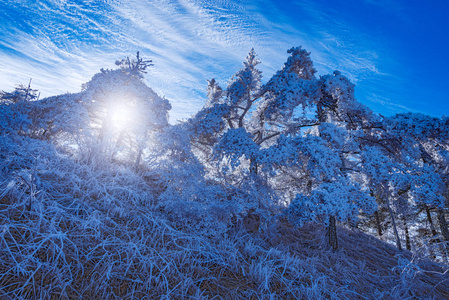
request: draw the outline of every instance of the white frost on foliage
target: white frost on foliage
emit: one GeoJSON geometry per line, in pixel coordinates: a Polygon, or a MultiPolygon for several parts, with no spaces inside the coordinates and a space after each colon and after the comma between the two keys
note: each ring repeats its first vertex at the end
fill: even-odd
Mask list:
{"type": "Polygon", "coordinates": [[[233,168],[237,167],[240,163],[240,158],[244,156],[248,159],[254,158],[258,156],[259,151],[259,147],[253,140],[248,132],[243,128],[229,129],[221,138],[219,142],[216,146],[214,150],[215,155],[221,157],[225,156],[229,157],[230,163],[233,168]]]}
{"type": "Polygon", "coordinates": [[[334,216],[339,222],[356,221],[360,211],[370,214],[376,210],[375,199],[361,191],[360,187],[344,179],[329,183],[323,183],[316,189],[312,191],[311,195],[297,195],[290,205],[288,212],[289,219],[300,226],[305,223],[320,220],[327,224],[328,220],[328,216],[334,216]]]}

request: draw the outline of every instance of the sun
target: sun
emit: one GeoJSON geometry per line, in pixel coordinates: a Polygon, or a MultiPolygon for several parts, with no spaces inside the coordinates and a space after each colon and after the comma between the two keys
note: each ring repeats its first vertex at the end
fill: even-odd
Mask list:
{"type": "Polygon", "coordinates": [[[112,126],[117,129],[120,130],[127,129],[125,128],[129,127],[133,119],[133,116],[132,111],[130,107],[124,104],[120,103],[116,104],[115,104],[110,107],[109,111],[111,118],[112,126]]]}

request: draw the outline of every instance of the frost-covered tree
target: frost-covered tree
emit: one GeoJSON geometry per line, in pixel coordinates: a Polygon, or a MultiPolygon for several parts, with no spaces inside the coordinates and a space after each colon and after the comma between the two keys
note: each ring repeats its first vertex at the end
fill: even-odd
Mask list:
{"type": "Polygon", "coordinates": [[[446,118],[441,119],[420,114],[406,113],[408,114],[399,114],[385,119],[384,126],[391,134],[396,136],[402,145],[402,156],[411,160],[410,165],[415,176],[415,180],[411,190],[415,196],[414,198],[417,204],[422,206],[426,211],[429,223],[433,225],[430,209],[437,209],[438,220],[442,234],[445,240],[449,242],[449,232],[445,216],[444,209],[448,204],[447,198],[449,187],[446,180],[448,171],[446,154],[449,148],[448,123],[446,118]]]}
{"type": "Polygon", "coordinates": [[[317,127],[315,134],[310,134],[303,139],[303,153],[308,162],[306,166],[308,171],[308,189],[301,192],[294,198],[287,211],[289,218],[300,224],[309,221],[322,221],[327,227],[327,233],[329,244],[334,250],[338,248],[336,221],[356,223],[360,211],[370,214],[375,211],[374,200],[369,194],[367,190],[351,176],[352,168],[349,155],[354,151],[353,141],[348,138],[349,134],[347,130],[334,124],[326,122],[317,127]]]}
{"type": "Polygon", "coordinates": [[[205,106],[189,121],[192,129],[195,133],[196,142],[200,144],[212,146],[217,142],[219,137],[228,129],[243,128],[248,128],[248,117],[254,103],[260,97],[261,75],[261,71],[257,69],[257,65],[261,62],[257,59],[256,52],[252,48],[243,64],[243,68],[233,75],[226,90],[222,89],[215,79],[208,80],[208,100],[205,106]]]}
{"type": "Polygon", "coordinates": [[[125,59],[118,60],[114,63],[120,67],[121,71],[129,75],[141,78],[143,78],[143,74],[147,74],[147,68],[151,66],[153,66],[152,61],[153,60],[144,60],[140,55],[139,50],[136,55],[136,59],[131,59],[128,57],[125,59]]]}
{"type": "MultiPolygon", "coordinates": [[[[367,184],[373,195],[377,198],[378,212],[381,206],[387,207],[392,222],[397,245],[398,249],[402,249],[397,228],[396,219],[392,207],[393,203],[396,205],[401,197],[401,191],[406,191],[409,187],[409,175],[404,165],[402,165],[389,157],[380,148],[367,146],[362,150],[361,157],[361,170],[366,178],[367,184]]],[[[378,232],[380,232],[380,225],[377,214],[376,219],[378,232]]]]}
{"type": "Polygon", "coordinates": [[[124,154],[135,157],[135,163],[139,164],[146,142],[149,138],[149,134],[159,130],[163,127],[168,125],[168,111],[171,107],[168,101],[160,97],[150,88],[146,86],[138,75],[131,69],[127,73],[123,68],[118,70],[104,70],[96,75],[87,83],[83,87],[82,100],[87,107],[91,124],[95,127],[96,131],[93,142],[97,142],[100,150],[113,158],[124,154]]]}
{"type": "Polygon", "coordinates": [[[0,120],[1,118],[0,127],[6,132],[10,132],[18,133],[22,135],[32,135],[34,130],[33,119],[36,119],[31,110],[36,105],[32,102],[39,98],[38,90],[32,89],[31,86],[31,78],[28,86],[23,85],[21,84],[16,87],[13,92],[0,91],[0,120]]]}
{"type": "MultiPolygon", "coordinates": [[[[316,79],[310,53],[299,47],[288,50],[290,55],[282,69],[270,78],[266,84],[261,84],[261,72],[256,68],[259,63],[253,49],[248,55],[241,69],[232,77],[225,91],[213,80],[209,81],[208,92],[209,100],[205,107],[189,121],[192,134],[192,142],[202,154],[202,160],[210,163],[209,172],[215,172],[213,176],[223,174],[235,184],[245,178],[252,180],[258,178],[258,183],[276,190],[282,191],[284,204],[292,201],[298,193],[309,195],[322,184],[350,185],[361,189],[350,177],[348,164],[352,154],[357,148],[350,142],[352,133],[347,130],[360,130],[371,125],[373,113],[355,100],[353,84],[338,72],[316,79]],[[313,165],[325,165],[333,160],[333,165],[323,168],[313,169],[313,165]],[[223,172],[217,172],[215,166],[219,166],[223,172]],[[291,150],[296,154],[289,157],[291,150]]],[[[332,227],[328,232],[331,240],[336,241],[335,216],[343,214],[333,211],[325,212],[319,214],[321,219],[326,215],[325,223],[332,227]]],[[[347,221],[352,218],[340,217],[340,221],[347,221]]],[[[371,199],[358,195],[360,199],[371,199]]]]}
{"type": "Polygon", "coordinates": [[[431,227],[432,236],[437,235],[431,216],[431,209],[441,210],[444,206],[444,198],[445,190],[443,173],[435,163],[431,163],[432,157],[439,161],[443,161],[441,151],[444,147],[443,124],[436,118],[431,118],[423,115],[407,114],[383,118],[368,130],[364,129],[363,134],[358,135],[357,139],[361,147],[362,158],[361,163],[361,168],[371,190],[378,200],[378,212],[376,212],[376,226],[379,234],[381,233],[379,213],[384,210],[388,211],[395,234],[397,245],[401,247],[397,229],[398,225],[402,226],[405,233],[407,249],[411,247],[411,233],[410,228],[422,228],[422,224],[407,224],[425,216],[431,227]]]}
{"type": "Polygon", "coordinates": [[[208,90],[208,103],[192,118],[188,122],[195,151],[201,158],[202,162],[209,165],[207,169],[210,176],[215,177],[226,174],[225,178],[221,176],[222,180],[237,182],[243,180],[254,180],[254,176],[244,171],[256,172],[255,160],[258,153],[245,147],[252,147],[258,150],[259,146],[254,141],[254,137],[251,131],[249,122],[251,111],[261,95],[261,73],[257,68],[259,62],[253,49],[251,49],[243,64],[242,68],[232,77],[226,89],[222,89],[214,79],[209,81],[208,90]],[[231,162],[232,166],[227,164],[231,162]]]}
{"type": "Polygon", "coordinates": [[[9,128],[16,128],[17,133],[40,139],[49,140],[81,159],[90,160],[118,161],[137,167],[141,162],[153,134],[159,131],[168,124],[168,112],[171,108],[170,103],[165,99],[159,96],[143,82],[142,74],[150,64],[138,55],[136,59],[132,60],[128,59],[119,62],[120,68],[115,70],[103,70],[82,86],[82,92],[49,97],[38,101],[28,101],[2,106],[1,112],[4,116],[9,128]]]}
{"type": "Polygon", "coordinates": [[[251,49],[243,64],[245,66],[235,74],[231,79],[226,90],[226,94],[225,103],[227,103],[231,109],[231,114],[229,117],[228,121],[230,128],[242,128],[245,124],[245,118],[252,107],[254,102],[259,98],[261,90],[261,71],[256,68],[260,63],[256,56],[254,49],[251,49]]]}
{"type": "Polygon", "coordinates": [[[39,97],[38,90],[34,89],[31,88],[31,78],[28,86],[21,84],[15,87],[14,91],[10,92],[0,91],[0,103],[16,103],[28,101],[33,101],[38,99],[39,97]]]}
{"type": "Polygon", "coordinates": [[[254,111],[251,116],[251,132],[255,137],[257,143],[262,144],[271,140],[282,133],[289,133],[296,130],[303,125],[307,126],[309,120],[305,120],[304,124],[294,115],[295,109],[299,107],[306,109],[313,103],[317,96],[316,89],[317,82],[314,75],[316,71],[310,58],[310,53],[299,47],[288,50],[290,55],[282,69],[277,72],[267,83],[263,85],[260,92],[261,96],[254,111]]]}

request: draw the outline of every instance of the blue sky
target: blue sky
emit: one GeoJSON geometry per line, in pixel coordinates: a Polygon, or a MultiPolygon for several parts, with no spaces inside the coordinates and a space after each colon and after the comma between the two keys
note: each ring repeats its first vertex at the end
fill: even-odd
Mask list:
{"type": "Polygon", "coordinates": [[[445,18],[449,11],[449,1],[441,0],[418,1],[412,0],[316,0],[279,1],[259,0],[253,1],[159,0],[155,1],[137,0],[89,0],[85,1],[55,0],[1,0],[0,8],[0,90],[10,91],[19,83],[25,84],[33,77],[33,87],[39,89],[44,97],[68,92],[79,92],[82,83],[87,81],[102,68],[114,68],[115,60],[140,52],[144,58],[152,59],[154,63],[146,78],[148,85],[161,95],[165,95],[173,105],[171,122],[193,115],[205,101],[206,80],[214,77],[225,87],[227,81],[240,67],[248,52],[253,46],[262,62],[261,69],[266,81],[283,65],[287,57],[286,49],[301,45],[310,52],[320,76],[338,69],[355,83],[357,98],[376,112],[387,115],[403,112],[420,112],[435,116],[449,115],[449,101],[446,89],[449,84],[449,25],[445,18]]]}

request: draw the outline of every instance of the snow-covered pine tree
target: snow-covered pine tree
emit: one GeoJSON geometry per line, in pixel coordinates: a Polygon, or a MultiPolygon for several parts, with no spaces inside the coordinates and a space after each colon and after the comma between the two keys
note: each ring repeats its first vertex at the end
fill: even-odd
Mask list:
{"type": "Polygon", "coordinates": [[[433,225],[431,214],[431,210],[436,209],[438,216],[438,220],[443,238],[449,242],[449,232],[445,216],[445,210],[448,205],[448,195],[449,187],[447,179],[448,174],[447,161],[447,153],[449,149],[448,137],[449,122],[444,118],[441,119],[420,114],[406,113],[408,114],[400,114],[384,119],[384,126],[389,133],[397,137],[402,146],[401,148],[402,156],[411,159],[410,164],[414,178],[411,190],[415,202],[426,210],[428,222],[433,225]]]}
{"type": "MultiPolygon", "coordinates": [[[[353,185],[352,189],[342,193],[353,193],[358,189],[361,194],[353,196],[360,200],[359,205],[370,211],[368,203],[371,199],[352,181],[345,166],[355,147],[351,144],[349,135],[344,138],[345,142],[338,144],[335,134],[360,129],[366,125],[372,114],[369,110],[354,99],[353,85],[338,72],[318,79],[314,76],[316,71],[310,58],[310,53],[299,47],[288,50],[290,55],[283,68],[279,71],[264,85],[260,84],[261,73],[254,67],[259,63],[252,49],[244,63],[244,67],[233,76],[227,89],[222,93],[214,81],[210,81],[209,94],[212,101],[190,121],[194,128],[205,128],[199,132],[208,132],[203,138],[202,146],[213,146],[215,156],[226,171],[230,167],[238,173],[232,173],[235,178],[236,174],[245,174],[244,169],[258,178],[264,178],[271,187],[285,190],[287,183],[280,178],[294,177],[293,172],[303,170],[296,177],[302,177],[304,183],[297,185],[287,194],[294,195],[293,191],[309,194],[319,189],[320,184],[331,184],[344,186],[353,185]],[[319,168],[323,174],[310,167],[334,161],[336,156],[339,162],[325,168],[319,168]],[[296,154],[283,161],[285,153],[290,146],[296,154]],[[302,140],[305,128],[315,128],[302,140]],[[306,116],[305,111],[315,111],[314,117],[306,116]],[[302,108],[304,116],[298,117],[298,108],[302,108]],[[333,174],[326,177],[325,172],[333,174]],[[324,134],[321,138],[320,131],[324,134]]],[[[338,215],[343,222],[351,218],[343,217],[345,205],[340,212],[323,210],[319,216],[327,215],[329,219],[324,222],[332,229],[327,231],[334,248],[336,248],[336,231],[334,215],[338,215]]],[[[349,194],[340,201],[350,198],[349,194]]],[[[351,199],[354,205],[358,200],[351,199]]],[[[293,199],[286,199],[287,203],[293,199]]]]}

